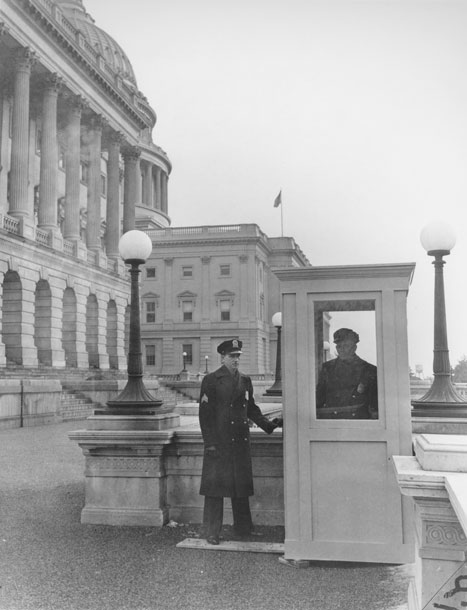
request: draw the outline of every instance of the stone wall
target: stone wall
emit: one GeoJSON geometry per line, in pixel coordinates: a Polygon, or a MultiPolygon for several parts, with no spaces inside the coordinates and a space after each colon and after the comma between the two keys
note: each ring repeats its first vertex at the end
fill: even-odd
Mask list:
{"type": "Polygon", "coordinates": [[[0,388],[0,429],[22,427],[56,423],[61,420],[60,414],[61,394],[62,387],[59,380],[42,380],[28,379],[24,380],[14,379],[3,379],[0,388]]]}
{"type": "MultiPolygon", "coordinates": [[[[173,442],[167,449],[166,467],[167,485],[167,505],[169,518],[180,523],[202,523],[203,497],[199,495],[203,453],[203,443],[199,429],[181,429],[175,431],[173,442]]],[[[255,494],[250,500],[253,521],[259,525],[284,525],[283,474],[283,452],[282,433],[278,431],[268,436],[261,430],[251,429],[251,446],[255,494]]],[[[227,500],[225,504],[225,523],[232,523],[231,503],[227,500]]]]}

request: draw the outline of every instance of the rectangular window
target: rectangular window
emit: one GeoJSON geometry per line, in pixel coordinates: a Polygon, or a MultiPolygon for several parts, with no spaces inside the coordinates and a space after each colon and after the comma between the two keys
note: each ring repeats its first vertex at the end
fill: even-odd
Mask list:
{"type": "Polygon", "coordinates": [[[155,361],[155,345],[146,345],[146,365],[149,366],[155,366],[156,362],[155,361]]]}
{"type": "Polygon", "coordinates": [[[183,301],[182,305],[183,317],[183,321],[192,321],[193,319],[193,302],[191,301],[183,301]]]}
{"type": "Polygon", "coordinates": [[[193,267],[191,266],[183,266],[182,269],[182,277],[185,278],[192,278],[193,276],[193,267]]]}
{"type": "Polygon", "coordinates": [[[150,279],[155,279],[156,277],[156,268],[154,267],[146,267],[146,277],[150,279]]]}
{"type": "Polygon", "coordinates": [[[224,299],[220,301],[220,307],[221,321],[230,321],[230,312],[231,304],[230,300],[228,300],[224,299]]]}
{"type": "Polygon", "coordinates": [[[185,355],[186,353],[185,360],[185,364],[190,365],[194,364],[193,363],[193,348],[192,344],[183,344],[182,346],[182,350],[185,355]]]}
{"type": "Polygon", "coordinates": [[[223,276],[230,276],[231,274],[231,268],[230,264],[224,264],[220,265],[220,275],[223,276]]]}
{"type": "Polygon", "coordinates": [[[156,320],[156,316],[155,312],[156,308],[156,304],[155,301],[148,301],[145,303],[146,307],[146,323],[154,323],[156,320]]]}

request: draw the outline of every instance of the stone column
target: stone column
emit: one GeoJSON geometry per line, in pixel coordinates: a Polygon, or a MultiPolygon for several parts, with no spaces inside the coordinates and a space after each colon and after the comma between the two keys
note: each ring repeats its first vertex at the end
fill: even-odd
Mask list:
{"type": "Polygon", "coordinates": [[[91,127],[91,140],[89,144],[89,174],[87,198],[87,217],[86,240],[88,249],[98,252],[101,250],[100,232],[101,224],[101,152],[102,132],[104,121],[103,116],[97,116],[92,120],[91,127]]]}
{"type": "Polygon", "coordinates": [[[81,118],[82,110],[84,106],[84,99],[79,96],[71,101],[65,133],[66,137],[65,166],[66,175],[65,184],[65,209],[64,232],[64,238],[75,243],[80,242],[80,160],[81,142],[80,138],[81,118]]]}
{"type": "Polygon", "coordinates": [[[162,209],[161,202],[161,177],[162,173],[161,168],[156,166],[155,169],[155,201],[154,206],[155,208],[160,210],[162,209]]]}
{"type": "Polygon", "coordinates": [[[30,76],[35,54],[28,48],[22,50],[17,54],[15,64],[12,123],[11,158],[9,215],[18,218],[29,218],[33,223],[32,202],[28,205],[28,173],[29,157],[28,153],[29,133],[30,76]]]}
{"type": "Polygon", "coordinates": [[[106,252],[108,257],[115,259],[119,258],[118,246],[120,235],[120,149],[123,138],[123,134],[114,132],[109,139],[107,181],[108,179],[107,192],[107,199],[106,222],[107,227],[106,244],[106,252]]]}
{"type": "Polygon", "coordinates": [[[4,95],[0,99],[0,167],[2,168],[0,172],[0,212],[6,214],[8,211],[7,195],[8,187],[8,176],[7,169],[10,163],[9,144],[9,124],[11,97],[12,92],[9,91],[8,83],[4,82],[0,82],[0,86],[4,95]]]}
{"type": "Polygon", "coordinates": [[[57,218],[57,192],[58,158],[57,123],[57,110],[58,92],[62,81],[57,74],[52,74],[48,78],[44,88],[43,99],[41,135],[40,177],[39,196],[38,227],[54,233],[58,233],[57,218]]]}
{"type": "Polygon", "coordinates": [[[137,198],[137,185],[138,181],[137,168],[137,162],[141,153],[140,149],[137,147],[127,147],[121,152],[124,160],[124,195],[123,228],[123,233],[124,233],[135,228],[135,210],[137,198]]]}
{"type": "Polygon", "coordinates": [[[168,212],[168,174],[164,172],[162,173],[161,188],[161,209],[166,215],[168,212]]]}
{"type": "Polygon", "coordinates": [[[144,193],[144,200],[143,202],[146,207],[153,208],[153,186],[152,169],[152,165],[147,161],[144,165],[144,175],[143,173],[144,187],[143,191],[144,193]]]}

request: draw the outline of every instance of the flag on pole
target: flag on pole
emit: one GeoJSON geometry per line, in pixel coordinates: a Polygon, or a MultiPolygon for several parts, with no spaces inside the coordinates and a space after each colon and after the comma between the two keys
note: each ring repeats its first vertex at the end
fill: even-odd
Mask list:
{"type": "Polygon", "coordinates": [[[281,190],[275,199],[274,204],[275,209],[276,208],[280,206],[282,202],[281,199],[281,190]]]}

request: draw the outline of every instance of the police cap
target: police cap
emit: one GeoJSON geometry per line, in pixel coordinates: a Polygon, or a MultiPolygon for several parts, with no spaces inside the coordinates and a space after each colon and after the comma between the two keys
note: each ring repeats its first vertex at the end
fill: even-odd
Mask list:
{"type": "Polygon", "coordinates": [[[230,354],[235,353],[242,353],[241,349],[242,347],[242,341],[237,339],[230,339],[232,340],[227,340],[218,345],[217,352],[222,355],[230,354]]]}
{"type": "Polygon", "coordinates": [[[356,332],[351,329],[345,328],[341,328],[334,332],[333,339],[335,343],[349,339],[358,343],[359,341],[359,336],[356,332]]]}

